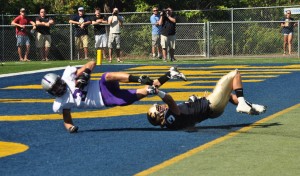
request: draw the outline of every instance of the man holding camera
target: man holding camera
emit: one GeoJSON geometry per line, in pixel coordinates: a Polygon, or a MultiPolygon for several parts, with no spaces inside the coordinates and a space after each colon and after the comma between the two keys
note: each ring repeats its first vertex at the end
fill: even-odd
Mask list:
{"type": "Polygon", "coordinates": [[[124,62],[120,60],[120,38],[121,28],[123,24],[124,19],[123,17],[119,15],[119,11],[118,8],[114,8],[113,10],[112,17],[111,15],[108,19],[108,23],[110,26],[109,38],[108,42],[109,54],[109,60],[110,64],[112,61],[112,51],[113,47],[112,45],[115,40],[116,46],[117,63],[118,62],[124,62]]]}
{"type": "Polygon", "coordinates": [[[176,35],[176,19],[172,12],[174,11],[169,7],[167,9],[163,9],[161,13],[161,16],[158,24],[161,25],[162,25],[161,34],[161,44],[163,51],[162,50],[164,62],[167,62],[167,50],[169,46],[169,50],[170,60],[172,62],[177,60],[174,57],[175,44],[176,38],[175,33],[176,35]]]}

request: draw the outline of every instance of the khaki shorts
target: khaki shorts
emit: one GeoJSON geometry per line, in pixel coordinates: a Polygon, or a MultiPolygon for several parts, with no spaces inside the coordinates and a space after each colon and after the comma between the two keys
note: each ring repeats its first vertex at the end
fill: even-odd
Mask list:
{"type": "Polygon", "coordinates": [[[120,49],[120,41],[121,39],[120,34],[116,33],[110,33],[109,36],[108,44],[108,48],[113,48],[113,44],[114,40],[116,44],[116,49],[120,49]]]}
{"type": "Polygon", "coordinates": [[[156,46],[160,47],[161,46],[160,41],[161,43],[160,39],[161,41],[160,36],[161,35],[153,34],[152,35],[152,46],[156,46]]]}
{"type": "Polygon", "coordinates": [[[166,49],[168,47],[172,49],[175,49],[175,45],[176,37],[175,35],[167,36],[161,35],[161,45],[163,49],[166,49]]]}
{"type": "Polygon", "coordinates": [[[230,99],[232,91],[233,91],[233,80],[237,73],[237,70],[234,70],[222,77],[217,83],[212,93],[210,95],[206,96],[210,103],[210,108],[212,112],[212,113],[210,116],[210,118],[214,118],[220,116],[224,111],[230,99]]]}
{"type": "Polygon", "coordinates": [[[88,35],[82,35],[84,36],[75,37],[75,44],[77,49],[87,48],[88,46],[88,35]]]}
{"type": "Polygon", "coordinates": [[[51,41],[52,43],[51,35],[44,35],[38,32],[37,31],[36,40],[36,47],[38,48],[47,47],[51,47],[51,41]]]}

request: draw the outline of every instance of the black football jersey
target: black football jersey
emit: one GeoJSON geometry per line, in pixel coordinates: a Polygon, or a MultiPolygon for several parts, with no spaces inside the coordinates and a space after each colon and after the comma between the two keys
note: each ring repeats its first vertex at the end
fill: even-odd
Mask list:
{"type": "Polygon", "coordinates": [[[175,115],[171,112],[170,108],[166,113],[165,118],[166,124],[165,126],[170,129],[181,129],[187,127],[194,126],[195,124],[200,122],[208,118],[209,118],[210,109],[209,106],[209,101],[204,97],[198,99],[193,102],[184,102],[177,105],[179,107],[180,111],[180,115],[175,115]]]}

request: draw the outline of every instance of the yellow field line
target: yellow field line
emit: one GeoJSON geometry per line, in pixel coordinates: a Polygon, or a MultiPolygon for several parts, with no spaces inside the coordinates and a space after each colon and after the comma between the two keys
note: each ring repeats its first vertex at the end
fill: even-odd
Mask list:
{"type": "Polygon", "coordinates": [[[216,139],[212,141],[193,149],[186,152],[182,154],[172,158],[162,163],[152,167],[139,173],[135,174],[135,176],[141,176],[148,175],[162,169],[171,165],[182,160],[191,156],[199,152],[209,148],[215,145],[233,137],[237,135],[247,131],[253,128],[259,124],[261,124],[275,118],[292,110],[300,107],[300,104],[297,104],[293,106],[278,112],[272,115],[258,121],[248,126],[242,128],[234,132],[232,132],[222,137],[216,139]]]}

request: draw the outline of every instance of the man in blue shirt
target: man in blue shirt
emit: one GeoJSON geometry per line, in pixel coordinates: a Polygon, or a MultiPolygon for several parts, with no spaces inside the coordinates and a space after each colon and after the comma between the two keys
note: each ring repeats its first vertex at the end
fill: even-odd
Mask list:
{"type": "Polygon", "coordinates": [[[156,47],[157,49],[158,54],[157,57],[161,59],[162,57],[162,51],[160,41],[161,27],[162,26],[158,24],[158,22],[160,18],[160,14],[158,13],[158,9],[159,8],[155,7],[153,9],[153,14],[150,18],[150,21],[152,25],[152,55],[154,59],[156,55],[155,50],[156,47]]]}
{"type": "Polygon", "coordinates": [[[79,57],[81,56],[80,51],[83,47],[84,51],[84,59],[88,59],[88,25],[92,24],[89,18],[89,17],[84,14],[84,9],[83,7],[79,7],[78,10],[78,14],[76,15],[71,19],[69,21],[70,24],[74,24],[75,30],[75,40],[76,48],[78,52],[79,57]]]}

